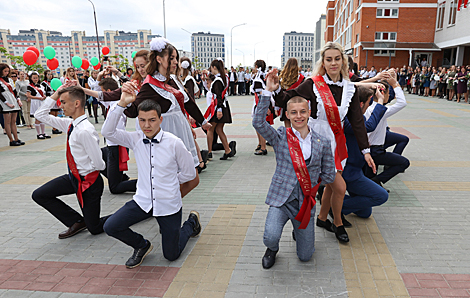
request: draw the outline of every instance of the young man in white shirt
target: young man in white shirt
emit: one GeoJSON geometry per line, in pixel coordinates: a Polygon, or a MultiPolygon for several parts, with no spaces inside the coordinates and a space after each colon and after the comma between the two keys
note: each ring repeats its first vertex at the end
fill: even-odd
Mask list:
{"type": "Polygon", "coordinates": [[[73,86],[60,89],[50,97],[46,98],[44,102],[34,115],[39,121],[67,132],[67,149],[66,154],[69,173],[56,178],[50,181],[34,191],[32,195],[33,200],[48,211],[66,226],[67,230],[59,234],[59,239],[68,238],[87,228],[91,234],[95,235],[103,232],[103,227],[106,217],[100,219],[100,206],[103,189],[103,181],[99,172],[104,169],[105,165],[99,145],[99,137],[93,125],[88,121],[84,111],[86,96],[81,87],[73,86]],[[76,193],[83,216],[57,197],[76,193]],[[49,114],[50,110],[59,98],[66,118],[60,118],[49,114]]]}
{"type": "Polygon", "coordinates": [[[188,183],[196,177],[196,171],[191,153],[187,150],[183,142],[171,133],[161,130],[160,126],[162,119],[160,106],[154,100],[144,100],[138,107],[138,115],[141,131],[129,132],[115,128],[127,105],[135,101],[136,95],[123,92],[117,106],[108,116],[102,128],[102,135],[107,139],[115,143],[133,150],[135,155],[138,171],[137,191],[132,200],[128,202],[109,218],[104,227],[105,233],[115,238],[134,248],[134,253],[126,263],[126,268],[134,268],[140,265],[153,248],[152,244],[141,235],[131,230],[130,226],[151,217],[155,217],[161,229],[163,256],[170,261],[174,261],[180,256],[190,237],[197,237],[201,230],[199,215],[196,211],[191,211],[188,219],[181,227],[182,211],[182,196],[188,192],[187,187],[188,183]]]}

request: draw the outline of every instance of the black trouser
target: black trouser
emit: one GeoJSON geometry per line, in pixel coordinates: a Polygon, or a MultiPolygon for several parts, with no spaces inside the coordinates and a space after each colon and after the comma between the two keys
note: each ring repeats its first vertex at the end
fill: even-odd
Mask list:
{"type": "Polygon", "coordinates": [[[231,95],[235,95],[236,91],[236,82],[230,82],[229,85],[230,89],[230,93],[231,95]]]}
{"type": "MultiPolygon", "coordinates": [[[[383,172],[376,176],[376,178],[383,183],[387,182],[398,174],[405,171],[410,165],[409,160],[399,154],[386,151],[383,146],[371,146],[370,151],[372,157],[376,166],[381,165],[390,166],[386,169],[383,172]]],[[[375,176],[370,168],[366,164],[365,168],[366,170],[365,174],[368,178],[372,178],[375,176]]]]}
{"type": "Polygon", "coordinates": [[[445,83],[439,83],[439,98],[443,98],[446,94],[446,88],[447,84],[445,83]]]}
{"type": "Polygon", "coordinates": [[[22,109],[21,108],[17,114],[16,125],[20,125],[21,122],[24,126],[25,124],[25,120],[22,113],[22,109]]]}
{"type": "Polygon", "coordinates": [[[237,83],[238,87],[238,95],[243,95],[245,91],[245,82],[239,82],[237,83]]]}
{"type": "Polygon", "coordinates": [[[81,208],[83,216],[62,201],[57,197],[65,195],[76,194],[77,185],[72,182],[68,174],[64,174],[48,182],[34,191],[32,195],[33,200],[48,211],[66,226],[69,227],[76,223],[84,220],[87,228],[91,234],[95,235],[103,232],[103,224],[107,218],[100,218],[100,209],[101,197],[103,190],[103,178],[99,175],[95,182],[86,190],[82,194],[84,206],[81,208]]]}
{"type": "Polygon", "coordinates": [[[109,146],[101,148],[103,161],[106,161],[106,168],[101,173],[108,179],[108,183],[109,189],[112,194],[119,194],[123,193],[127,191],[134,192],[136,191],[136,186],[137,180],[133,180],[123,181],[123,172],[119,170],[119,159],[120,161],[119,152],[119,146],[109,146]]]}
{"type": "Polygon", "coordinates": [[[250,95],[250,81],[249,81],[245,83],[245,95],[250,95]]]}

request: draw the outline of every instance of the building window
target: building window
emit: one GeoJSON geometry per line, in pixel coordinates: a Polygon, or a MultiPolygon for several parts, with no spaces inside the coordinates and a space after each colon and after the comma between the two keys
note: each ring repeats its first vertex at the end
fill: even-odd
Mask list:
{"type": "Polygon", "coordinates": [[[396,32],[376,32],[375,35],[375,41],[396,41],[396,32]]]}
{"type": "Polygon", "coordinates": [[[450,3],[449,19],[448,26],[455,25],[456,18],[457,6],[457,0],[451,0],[450,3]]]}
{"type": "Polygon", "coordinates": [[[398,16],[398,8],[377,8],[377,12],[376,15],[377,17],[386,18],[397,18],[398,16]]]}
{"type": "Polygon", "coordinates": [[[374,52],[374,56],[390,56],[394,57],[395,55],[395,50],[375,50],[374,52]]]}
{"type": "Polygon", "coordinates": [[[356,41],[354,42],[358,43],[359,41],[359,34],[356,34],[356,41]]]}
{"type": "Polygon", "coordinates": [[[437,24],[437,29],[442,29],[443,27],[444,18],[445,14],[445,2],[438,7],[437,24]]]}
{"type": "Polygon", "coordinates": [[[377,2],[384,2],[393,3],[397,3],[400,1],[398,0],[377,0],[377,2]]]}

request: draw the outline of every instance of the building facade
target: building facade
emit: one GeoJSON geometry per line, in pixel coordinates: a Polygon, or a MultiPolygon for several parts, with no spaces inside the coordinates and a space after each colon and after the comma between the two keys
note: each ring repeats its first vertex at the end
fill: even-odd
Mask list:
{"type": "Polygon", "coordinates": [[[281,57],[281,67],[283,67],[289,58],[296,58],[303,69],[311,68],[313,65],[314,39],[314,33],[305,33],[292,31],[288,33],[284,33],[283,40],[283,53],[281,57]]]}
{"type": "MultiPolygon", "coordinates": [[[[61,32],[34,29],[28,30],[20,30],[17,35],[12,35],[9,29],[0,29],[0,47],[4,47],[11,55],[22,56],[28,47],[35,46],[40,52],[38,63],[47,69],[47,59],[42,55],[43,51],[46,46],[52,46],[56,52],[56,57],[59,61],[59,67],[56,71],[61,72],[72,65],[71,60],[74,55],[89,60],[93,57],[98,57],[98,44],[96,35],[87,36],[85,31],[72,31],[70,36],[63,36],[61,32]]],[[[141,49],[149,49],[149,43],[152,38],[160,36],[158,35],[152,35],[150,30],[139,30],[135,33],[129,32],[105,30],[103,36],[98,36],[100,47],[100,51],[104,46],[108,46],[110,50],[109,56],[120,55],[128,59],[131,65],[132,61],[131,55],[133,51],[137,51],[141,49]]],[[[6,56],[0,55],[0,62],[10,64],[11,62],[6,56]]]]}
{"type": "Polygon", "coordinates": [[[314,47],[314,59],[313,63],[315,64],[320,58],[320,53],[325,43],[324,35],[326,27],[326,15],[322,14],[319,19],[316,23],[315,29],[314,40],[315,38],[314,47]]]}
{"type": "Polygon", "coordinates": [[[330,0],[327,5],[325,40],[338,42],[343,46],[347,54],[351,55],[356,63],[360,66],[374,66],[378,69],[388,67],[396,67],[406,65],[415,66],[425,61],[427,65],[438,65],[442,58],[441,51],[434,42],[437,6],[437,0],[330,0]]]}
{"type": "Polygon", "coordinates": [[[221,58],[224,60],[224,64],[226,64],[225,53],[225,40],[223,34],[218,34],[199,32],[192,34],[191,39],[192,60],[195,68],[205,69],[209,68],[211,63],[213,59],[221,58]]]}
{"type": "Polygon", "coordinates": [[[459,2],[458,0],[451,0],[449,1],[439,0],[438,5],[436,21],[435,42],[438,47],[442,49],[443,53],[441,64],[447,67],[451,65],[456,65],[458,66],[470,64],[470,33],[469,29],[470,19],[470,7],[461,4],[461,8],[457,7],[459,2]]]}

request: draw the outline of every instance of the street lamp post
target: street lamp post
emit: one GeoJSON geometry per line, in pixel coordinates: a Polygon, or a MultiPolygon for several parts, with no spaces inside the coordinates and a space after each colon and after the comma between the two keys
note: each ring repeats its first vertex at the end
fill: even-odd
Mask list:
{"type": "MultiPolygon", "coordinates": [[[[98,32],[97,25],[97,21],[95,7],[92,1],[91,0],[87,0],[92,4],[93,8],[94,14],[95,27],[96,33],[97,44],[98,52],[98,59],[100,56],[100,48],[98,32]]],[[[102,67],[101,68],[102,70],[102,67]]]]}
{"type": "Polygon", "coordinates": [[[243,67],[245,67],[245,57],[244,52],[243,52],[240,50],[238,49],[234,49],[242,53],[243,57],[243,67]]]}
{"type": "Polygon", "coordinates": [[[164,28],[164,38],[166,38],[166,25],[165,10],[165,0],[163,0],[163,12],[164,28]]]}
{"type": "Polygon", "coordinates": [[[244,23],[236,25],[231,28],[231,54],[230,59],[231,57],[230,61],[231,65],[233,62],[232,58],[233,52],[233,40],[232,33],[234,28],[239,26],[246,25],[246,23],[244,23]]]}

